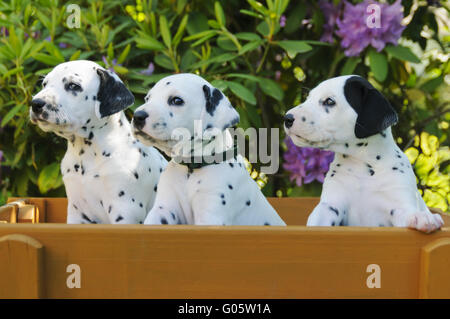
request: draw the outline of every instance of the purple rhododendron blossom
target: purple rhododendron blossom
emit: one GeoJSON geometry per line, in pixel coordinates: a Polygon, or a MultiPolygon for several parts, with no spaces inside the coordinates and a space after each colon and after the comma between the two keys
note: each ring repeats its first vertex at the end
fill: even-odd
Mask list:
{"type": "Polygon", "coordinates": [[[344,0],[345,5],[342,18],[337,18],[336,23],[338,27],[336,34],[342,39],[341,46],[346,49],[344,53],[348,56],[358,56],[366,47],[370,45],[375,48],[378,52],[382,50],[388,42],[396,45],[405,27],[401,23],[403,16],[403,8],[400,0],[390,5],[386,3],[381,3],[371,0],[366,0],[361,3],[354,5],[344,0]],[[367,12],[367,7],[372,4],[377,4],[380,8],[380,27],[370,27],[367,22],[368,18],[373,12],[367,12]]]}
{"type": "Polygon", "coordinates": [[[139,72],[142,74],[149,76],[153,74],[154,70],[154,64],[151,62],[150,62],[147,68],[148,69],[145,69],[139,72]]]}
{"type": "Polygon", "coordinates": [[[334,158],[334,153],[330,151],[326,151],[315,148],[305,147],[299,147],[295,145],[289,137],[285,139],[288,150],[283,155],[284,161],[283,168],[290,172],[290,180],[296,182],[297,186],[310,183],[316,180],[323,183],[326,173],[329,169],[330,164],[334,158]]]}
{"type": "Polygon", "coordinates": [[[335,25],[338,18],[341,12],[342,6],[340,2],[336,7],[333,3],[326,0],[319,0],[318,4],[323,13],[325,21],[323,25],[323,33],[320,40],[326,42],[333,43],[333,34],[335,25]]]}
{"type": "Polygon", "coordinates": [[[280,27],[285,27],[286,25],[286,16],[282,15],[280,18],[279,23],[280,27]]]}
{"type": "Polygon", "coordinates": [[[120,66],[122,65],[117,63],[117,59],[113,59],[111,62],[111,64],[109,64],[105,56],[102,56],[102,59],[105,65],[105,69],[106,67],[109,71],[114,72],[115,72],[114,67],[116,66],[120,66]]]}

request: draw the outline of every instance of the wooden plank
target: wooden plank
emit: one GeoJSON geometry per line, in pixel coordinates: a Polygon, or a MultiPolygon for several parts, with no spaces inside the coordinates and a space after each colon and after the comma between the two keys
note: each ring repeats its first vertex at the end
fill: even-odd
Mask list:
{"type": "MultiPolygon", "coordinates": [[[[270,203],[288,225],[306,225],[307,218],[319,201],[319,197],[294,197],[286,198],[268,197],[269,204],[270,203]]],[[[66,223],[67,207],[67,198],[27,198],[27,202],[38,206],[41,217],[41,223],[43,219],[48,223],[66,223]],[[46,213],[46,217],[42,215],[46,213]]],[[[445,223],[445,225],[450,225],[450,214],[444,214],[441,212],[445,223]]],[[[20,199],[21,198],[10,198],[8,202],[20,199]]],[[[436,210],[435,211],[436,213],[441,211],[436,210]]]]}
{"type": "Polygon", "coordinates": [[[450,294],[450,238],[442,238],[431,242],[422,248],[421,255],[421,266],[420,289],[420,298],[431,298],[435,299],[440,298],[449,298],[450,294]]]}
{"type": "Polygon", "coordinates": [[[209,226],[185,226],[109,225],[15,224],[11,225],[0,225],[0,235],[15,233],[30,235],[45,246],[46,296],[50,298],[417,298],[419,294],[419,280],[421,247],[441,238],[450,238],[450,228],[428,235],[408,229],[392,228],[325,227],[310,227],[292,226],[288,227],[240,226],[217,227],[209,226]],[[78,264],[81,269],[81,288],[67,288],[66,283],[68,275],[66,269],[69,264],[78,264]],[[380,265],[381,272],[381,288],[368,288],[366,282],[369,275],[366,268],[372,264],[380,265]]]}
{"type": "Polygon", "coordinates": [[[20,234],[8,234],[0,238],[0,298],[40,298],[44,297],[44,284],[43,279],[44,271],[43,266],[44,262],[43,247],[38,241],[28,236],[20,234]]]}

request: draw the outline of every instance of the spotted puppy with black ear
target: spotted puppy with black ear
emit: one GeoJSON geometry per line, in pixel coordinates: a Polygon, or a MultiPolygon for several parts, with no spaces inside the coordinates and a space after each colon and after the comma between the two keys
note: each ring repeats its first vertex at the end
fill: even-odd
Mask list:
{"type": "Polygon", "coordinates": [[[61,170],[68,199],[68,209],[67,224],[91,223],[111,223],[132,224],[143,223],[155,199],[156,187],[161,173],[167,162],[156,149],[142,145],[133,137],[130,124],[122,111],[134,103],[134,97],[117,75],[90,61],[81,60],[63,63],[57,66],[44,78],[42,91],[35,95],[31,103],[30,115],[31,121],[45,131],[54,133],[68,140],[67,151],[61,163],[61,170]]]}
{"type": "Polygon", "coordinates": [[[145,220],[145,224],[184,224],[207,225],[286,225],[268,202],[253,179],[249,175],[244,165],[243,159],[237,152],[228,128],[239,122],[239,115],[222,92],[199,76],[192,74],[177,74],[162,79],[148,92],[145,104],[137,108],[133,118],[133,123],[136,135],[144,144],[156,146],[172,158],[160,179],[155,205],[145,220]]]}
{"type": "Polygon", "coordinates": [[[305,102],[287,112],[284,119],[285,131],[296,145],[330,150],[335,152],[335,158],[331,165],[324,182],[320,202],[310,215],[307,222],[307,226],[336,226],[340,225],[359,226],[384,226],[407,227],[426,232],[432,232],[444,226],[440,214],[432,214],[426,206],[417,189],[415,176],[407,157],[394,142],[390,126],[396,123],[398,119],[396,113],[388,101],[366,80],[358,75],[336,77],[325,81],[311,91],[305,102]]]}

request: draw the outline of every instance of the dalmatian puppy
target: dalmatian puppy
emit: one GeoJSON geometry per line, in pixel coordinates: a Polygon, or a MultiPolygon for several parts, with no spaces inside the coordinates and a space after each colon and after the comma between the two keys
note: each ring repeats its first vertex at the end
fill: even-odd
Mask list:
{"type": "Polygon", "coordinates": [[[396,123],[398,119],[396,113],[388,101],[366,80],[358,75],[336,77],[325,81],[311,91],[305,102],[287,112],[284,119],[285,131],[296,145],[330,150],[335,152],[335,158],[325,179],[320,201],[307,220],[307,226],[389,226],[413,228],[428,233],[443,227],[443,220],[439,214],[432,214],[426,206],[417,189],[415,176],[407,158],[394,141],[390,126],[396,123]]]}
{"type": "Polygon", "coordinates": [[[158,180],[167,162],[155,148],[144,146],[133,137],[130,124],[122,111],[134,103],[134,97],[117,75],[90,61],[81,60],[63,63],[57,66],[44,78],[42,90],[32,98],[30,113],[31,122],[38,125],[44,132],[52,132],[68,140],[67,151],[61,163],[61,170],[68,199],[68,209],[67,224],[104,223],[136,224],[143,222],[154,202],[158,180]]]}
{"type": "Polygon", "coordinates": [[[199,76],[192,74],[177,74],[162,79],[149,91],[144,104],[136,109],[133,119],[134,133],[144,144],[156,146],[172,158],[164,172],[162,173],[154,206],[145,220],[144,224],[184,224],[207,225],[286,225],[268,202],[253,179],[249,175],[244,165],[243,158],[238,155],[228,128],[239,122],[239,115],[222,92],[199,76]],[[179,138],[177,130],[185,133],[179,138]]]}

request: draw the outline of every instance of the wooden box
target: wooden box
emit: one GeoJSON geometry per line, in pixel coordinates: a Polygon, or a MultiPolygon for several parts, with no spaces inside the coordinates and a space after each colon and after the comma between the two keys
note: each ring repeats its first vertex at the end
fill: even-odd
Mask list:
{"type": "Polygon", "coordinates": [[[271,203],[287,223],[289,227],[257,226],[215,226],[85,225],[65,225],[66,198],[36,198],[22,199],[12,198],[6,206],[0,207],[0,298],[450,298],[450,217],[444,215],[447,228],[432,234],[424,234],[413,230],[398,228],[330,227],[304,227],[307,217],[317,203],[318,198],[268,198],[271,203]]]}

